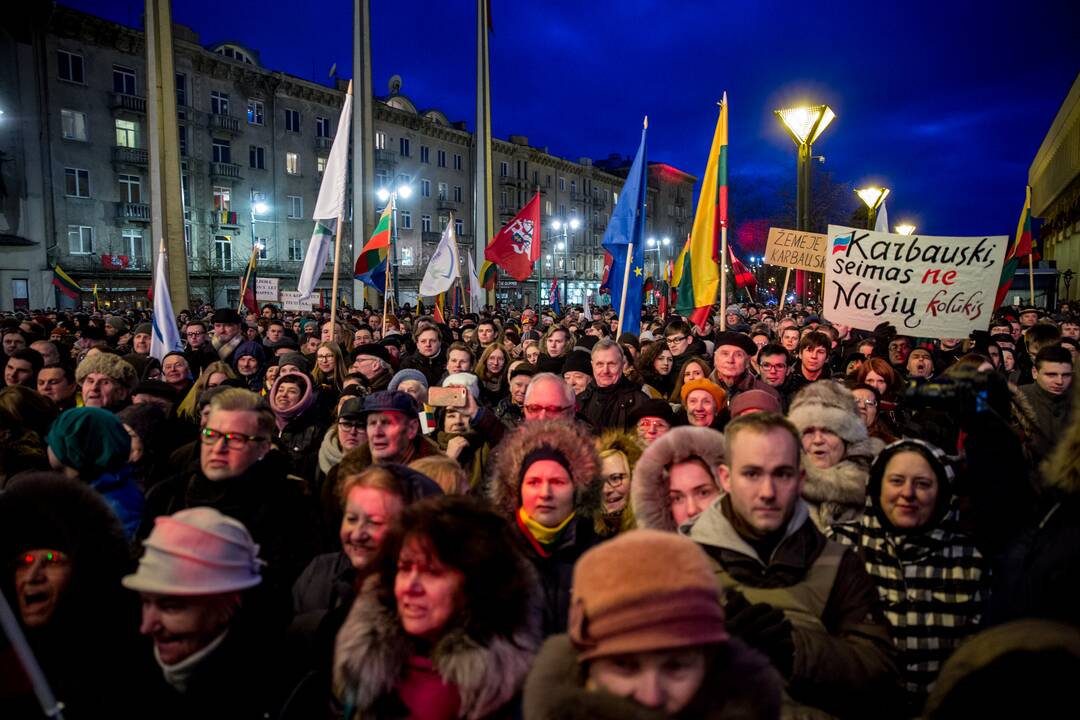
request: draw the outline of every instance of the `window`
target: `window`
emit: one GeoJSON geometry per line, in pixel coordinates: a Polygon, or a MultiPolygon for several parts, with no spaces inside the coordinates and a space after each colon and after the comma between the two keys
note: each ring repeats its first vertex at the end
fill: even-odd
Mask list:
{"type": "Polygon", "coordinates": [[[455,219],[455,233],[459,236],[464,234],[464,227],[463,220],[459,219],[455,219]]]}
{"type": "Polygon", "coordinates": [[[454,201],[459,203],[462,202],[462,195],[463,195],[461,186],[454,186],[453,191],[453,197],[454,201]]]}
{"type": "Polygon", "coordinates": [[[441,181],[438,185],[438,199],[444,201],[448,199],[448,184],[441,181]]]}
{"type": "Polygon", "coordinates": [[[84,169],[72,168],[65,168],[65,194],[70,197],[88,198],[90,196],[89,191],[89,171],[84,169]]]}
{"type": "Polygon", "coordinates": [[[175,76],[176,98],[176,104],[178,108],[183,108],[188,105],[187,98],[187,81],[185,73],[176,73],[175,76]]]}
{"type": "Polygon", "coordinates": [[[268,250],[270,242],[270,238],[257,238],[257,243],[259,243],[259,249],[258,256],[260,260],[264,260],[268,259],[268,250]]]}
{"type": "Polygon", "coordinates": [[[386,146],[386,134],[380,131],[375,133],[375,149],[380,150],[384,150],[386,146]]]}
{"type": "Polygon", "coordinates": [[[552,202],[549,200],[545,200],[545,214],[550,216],[552,213],[552,202]]]}
{"type": "Polygon", "coordinates": [[[215,115],[229,115],[229,97],[228,93],[217,91],[210,91],[211,105],[211,113],[215,115]]]}
{"type": "Polygon", "coordinates": [[[409,211],[399,211],[402,229],[412,229],[411,212],[409,211]]]}
{"type": "Polygon", "coordinates": [[[87,141],[86,114],[82,112],[68,109],[61,109],[62,133],[62,138],[80,141],[87,141]]]}
{"type": "Polygon", "coordinates": [[[213,206],[216,211],[229,211],[231,208],[231,189],[227,187],[222,187],[218,186],[213,188],[212,194],[213,198],[213,206]]]}
{"type": "Polygon", "coordinates": [[[265,148],[261,146],[251,145],[249,148],[249,163],[250,167],[258,169],[265,169],[265,148]]]}
{"type": "Polygon", "coordinates": [[[402,266],[407,266],[412,267],[415,263],[415,259],[414,248],[410,246],[398,246],[399,257],[399,261],[402,266]]]}
{"type": "Polygon", "coordinates": [[[429,154],[429,147],[422,145],[420,147],[420,159],[421,163],[430,163],[429,154]]]}
{"type": "Polygon", "coordinates": [[[560,218],[565,218],[566,216],[566,210],[565,205],[561,204],[559,204],[558,209],[558,214],[560,218]]]}
{"type": "Polygon", "coordinates": [[[304,246],[301,238],[288,238],[288,259],[291,261],[303,261],[304,246]]]}
{"type": "Polygon", "coordinates": [[[68,225],[69,250],[70,254],[91,254],[94,252],[93,243],[93,228],[88,226],[74,225],[68,225]]]}
{"type": "Polygon", "coordinates": [[[508,194],[506,190],[500,190],[500,207],[505,208],[508,206],[508,194]]]}
{"type": "Polygon", "coordinates": [[[254,125],[264,125],[264,105],[263,101],[255,99],[249,99],[247,106],[247,123],[254,125]]]}
{"type": "Polygon", "coordinates": [[[286,173],[292,175],[300,175],[300,158],[298,153],[292,152],[286,152],[286,173]]]}
{"type": "Polygon", "coordinates": [[[181,175],[181,185],[182,203],[184,207],[190,208],[191,204],[190,179],[190,175],[181,175]]]}
{"type": "Polygon", "coordinates": [[[432,223],[431,222],[431,216],[426,214],[421,216],[421,228],[422,232],[431,232],[432,223]]]}
{"type": "Polygon", "coordinates": [[[407,138],[399,138],[399,154],[403,157],[410,157],[410,140],[407,138]]]}
{"type": "Polygon", "coordinates": [[[288,208],[288,217],[291,219],[301,219],[304,217],[303,208],[303,197],[291,195],[287,196],[288,208]]]}
{"type": "Polygon", "coordinates": [[[546,176],[545,186],[549,188],[552,186],[552,177],[549,173],[546,176]]]}
{"type": "Polygon", "coordinates": [[[181,124],[178,128],[179,148],[181,157],[185,157],[188,155],[187,132],[187,127],[181,124]]]}
{"type": "Polygon", "coordinates": [[[232,254],[231,239],[227,236],[220,236],[215,236],[215,245],[214,250],[215,256],[215,266],[218,270],[225,271],[230,271],[233,269],[232,264],[232,254]]]}
{"type": "Polygon", "coordinates": [[[446,154],[445,150],[437,150],[437,166],[442,168],[446,168],[446,154]]]}
{"type": "Polygon", "coordinates": [[[558,187],[559,191],[565,191],[565,178],[561,176],[558,179],[558,187]]]}
{"type": "Polygon", "coordinates": [[[113,64],[113,92],[131,95],[136,95],[136,78],[134,69],[124,66],[113,64]]]}
{"type": "Polygon", "coordinates": [[[285,124],[287,132],[299,133],[301,128],[300,123],[300,114],[299,110],[285,109],[285,124]]]}
{"type": "Polygon", "coordinates": [[[316,117],[316,137],[323,138],[327,138],[331,137],[330,119],[323,117],[316,117]]]}
{"type": "Polygon", "coordinates": [[[60,79],[75,83],[84,84],[84,74],[83,57],[78,54],[69,52],[62,50],[58,50],[57,53],[60,79]]]}
{"type": "Polygon", "coordinates": [[[453,154],[453,169],[458,171],[462,170],[462,154],[453,154]]]}
{"type": "Polygon", "coordinates": [[[118,147],[134,148],[138,148],[137,135],[138,126],[136,122],[122,119],[115,119],[116,143],[118,147]]]}
{"type": "Polygon", "coordinates": [[[317,171],[320,176],[325,172],[326,162],[327,164],[327,158],[322,156],[317,156],[317,171]]]}
{"type": "Polygon", "coordinates": [[[213,162],[220,163],[231,163],[231,145],[229,140],[225,139],[214,138],[212,142],[212,152],[213,162]]]}
{"type": "Polygon", "coordinates": [[[534,185],[539,185],[539,174],[537,170],[533,170],[533,176],[532,180],[534,185]]]}
{"type": "Polygon", "coordinates": [[[421,192],[421,196],[427,198],[431,196],[431,188],[430,181],[426,179],[420,179],[421,192]]]}
{"type": "Polygon", "coordinates": [[[576,180],[571,180],[570,185],[571,193],[576,193],[577,189],[577,185],[576,180]]]}
{"type": "Polygon", "coordinates": [[[133,229],[124,229],[121,234],[123,250],[129,257],[133,266],[140,267],[146,265],[146,255],[143,235],[141,230],[133,229]]]}
{"type": "Polygon", "coordinates": [[[509,174],[508,163],[503,160],[500,164],[500,177],[508,177],[509,174]]]}
{"type": "Polygon", "coordinates": [[[118,186],[121,202],[138,203],[142,203],[141,192],[141,177],[134,175],[121,174],[117,176],[118,186]]]}
{"type": "Polygon", "coordinates": [[[448,216],[444,215],[439,215],[439,233],[444,232],[448,224],[449,220],[448,216]]]}

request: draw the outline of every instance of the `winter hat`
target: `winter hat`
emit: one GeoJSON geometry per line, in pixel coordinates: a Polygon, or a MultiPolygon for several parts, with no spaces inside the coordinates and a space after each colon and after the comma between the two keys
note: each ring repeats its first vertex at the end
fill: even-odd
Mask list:
{"type": "Polygon", "coordinates": [[[580,372],[592,377],[593,373],[591,363],[591,358],[589,353],[581,350],[575,350],[568,354],[562,364],[560,374],[564,374],[568,372],[575,371],[580,372]]]}
{"type": "Polygon", "coordinates": [[[280,356],[277,363],[278,367],[282,367],[286,365],[294,365],[302,371],[306,373],[310,373],[310,365],[308,359],[302,354],[298,352],[287,352],[280,356]]]}
{"type": "Polygon", "coordinates": [[[104,473],[117,470],[127,463],[130,453],[131,439],[120,420],[110,411],[92,407],[80,407],[65,411],[54,421],[45,441],[60,463],[78,471],[82,480],[89,482],[104,473]]]}
{"type": "Polygon", "coordinates": [[[776,396],[764,390],[758,389],[750,389],[737,395],[731,404],[730,409],[732,419],[748,411],[782,413],[781,405],[776,396]]]}
{"type": "Polygon", "coordinates": [[[749,356],[755,356],[758,350],[757,346],[749,336],[740,332],[730,331],[725,331],[717,334],[715,345],[716,349],[726,345],[732,345],[741,349],[749,356]]]}
{"type": "Polygon", "coordinates": [[[134,367],[128,362],[117,355],[102,352],[98,352],[85,358],[78,366],[76,372],[76,382],[81,384],[89,374],[95,373],[104,375],[129,390],[133,389],[138,382],[139,377],[134,367]]]}
{"type": "Polygon", "coordinates": [[[868,439],[867,429],[857,412],[852,392],[837,382],[830,380],[821,380],[809,384],[797,392],[793,399],[787,416],[801,433],[811,427],[818,427],[832,431],[849,444],[864,442],[868,439]]]}
{"type": "Polygon", "coordinates": [[[166,412],[158,405],[151,402],[129,406],[116,413],[117,418],[125,425],[131,428],[145,444],[156,427],[167,420],[166,412]]]}
{"type": "Polygon", "coordinates": [[[714,398],[716,405],[716,412],[718,413],[726,407],[727,401],[727,396],[725,391],[720,386],[705,378],[701,378],[685,383],[682,388],[680,396],[682,404],[685,407],[689,394],[695,390],[705,390],[714,398]]]}
{"type": "Polygon", "coordinates": [[[579,661],[614,655],[693,647],[725,642],[729,639],[720,594],[708,557],[697,543],[681,535],[655,530],[633,530],[592,548],[581,556],[574,568],[568,628],[569,637],[577,650],[579,661]]]}
{"type": "Polygon", "coordinates": [[[140,334],[153,335],[153,329],[151,323],[147,322],[136,325],[133,334],[137,335],[140,334]]]}
{"type": "Polygon", "coordinates": [[[442,387],[459,386],[465,386],[469,391],[475,400],[479,400],[479,382],[478,378],[475,374],[462,372],[448,375],[442,382],[442,387]]]}
{"type": "Polygon", "coordinates": [[[399,371],[392,377],[388,386],[388,390],[393,391],[397,391],[401,383],[405,381],[415,381],[420,383],[426,390],[429,384],[427,378],[419,371],[415,369],[404,369],[399,371]]]}
{"type": "Polygon", "coordinates": [[[208,595],[243,590],[261,583],[261,568],[265,563],[258,558],[259,548],[243,524],[210,507],[196,507],[156,518],[153,530],[144,542],[145,550],[136,572],[121,579],[123,586],[131,590],[168,595],[208,595]]]}
{"type": "Polygon", "coordinates": [[[649,398],[643,402],[639,403],[635,409],[630,412],[627,419],[629,425],[634,426],[642,419],[648,417],[655,417],[664,420],[670,426],[675,426],[677,423],[677,419],[670,405],[666,400],[657,398],[649,398]]]}
{"type": "Polygon", "coordinates": [[[149,395],[155,397],[161,398],[169,402],[175,403],[179,398],[176,390],[172,385],[160,380],[144,380],[137,385],[132,394],[133,396],[140,395],[149,395]]]}
{"type": "Polygon", "coordinates": [[[116,331],[119,336],[127,333],[129,328],[126,322],[120,317],[111,316],[106,318],[105,323],[116,331]]]}

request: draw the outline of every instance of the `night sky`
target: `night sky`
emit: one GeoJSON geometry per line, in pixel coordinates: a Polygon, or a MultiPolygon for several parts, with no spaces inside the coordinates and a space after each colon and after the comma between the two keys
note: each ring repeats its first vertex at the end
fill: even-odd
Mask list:
{"type": "MultiPolygon", "coordinates": [[[[803,100],[831,104],[838,118],[814,147],[835,182],[858,186],[875,181],[893,190],[886,204],[892,224],[909,219],[923,235],[1013,234],[1021,207],[1029,165],[1080,68],[1080,3],[1035,1],[1021,3],[906,0],[902,3],[832,2],[823,4],[704,0],[493,0],[494,35],[491,41],[493,124],[495,136],[528,135],[531,144],[572,160],[635,152],[643,115],[650,115],[649,156],[701,176],[723,90],[730,98],[729,172],[768,185],[795,184],[795,147],[771,111],[803,100]]],[[[403,76],[403,91],[422,108],[435,108],[475,126],[475,1],[399,2],[373,0],[373,87],[382,96],[393,73],[403,76]]],[[[194,27],[205,45],[229,39],[259,50],[264,66],[325,83],[332,62],[342,78],[351,76],[351,1],[332,0],[304,3],[280,0],[173,0],[174,21],[194,27]]],[[[65,4],[140,28],[143,3],[129,0],[68,0],[65,4]]]]}

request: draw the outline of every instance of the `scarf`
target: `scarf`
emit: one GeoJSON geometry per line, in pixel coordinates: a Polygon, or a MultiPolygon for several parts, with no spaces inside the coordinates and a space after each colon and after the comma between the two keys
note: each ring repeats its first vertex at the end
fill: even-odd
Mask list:
{"type": "Polygon", "coordinates": [[[227,361],[231,355],[244,340],[244,334],[240,333],[227,342],[223,342],[216,336],[211,339],[211,345],[222,361],[227,361]]]}
{"type": "Polygon", "coordinates": [[[320,447],[318,455],[318,462],[320,470],[324,473],[328,473],[336,465],[340,462],[343,457],[344,453],[340,445],[337,433],[337,426],[333,425],[326,433],[320,447]]]}
{"type": "Polygon", "coordinates": [[[315,398],[310,377],[297,373],[290,373],[276,378],[269,395],[270,404],[275,417],[276,425],[279,431],[283,431],[290,421],[302,414],[314,403],[315,398]],[[295,377],[303,378],[305,385],[305,391],[299,402],[290,408],[282,410],[277,407],[275,399],[278,387],[284,379],[289,378],[292,384],[295,377]]]}
{"type": "Polygon", "coordinates": [[[523,507],[519,507],[517,515],[517,522],[519,529],[523,532],[534,548],[542,557],[550,557],[552,548],[556,545],[576,515],[573,511],[561,524],[554,528],[549,528],[540,524],[527,515],[523,507]]]}
{"type": "Polygon", "coordinates": [[[228,632],[227,629],[205,647],[194,653],[190,656],[173,665],[168,665],[162,662],[156,645],[154,649],[154,658],[162,670],[166,682],[181,694],[185,692],[189,682],[198,664],[216,650],[223,642],[228,632]]]}

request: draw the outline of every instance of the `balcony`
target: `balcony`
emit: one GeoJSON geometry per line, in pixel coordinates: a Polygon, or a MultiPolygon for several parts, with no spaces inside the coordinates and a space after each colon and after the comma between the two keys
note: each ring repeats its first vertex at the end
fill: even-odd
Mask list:
{"type": "Polygon", "coordinates": [[[332,146],[333,142],[333,138],[327,137],[315,137],[315,149],[324,149],[329,150],[332,146]]]}
{"type": "Polygon", "coordinates": [[[437,207],[440,212],[453,212],[460,215],[461,203],[444,198],[439,198],[436,203],[437,207]]]}
{"type": "Polygon", "coordinates": [[[498,179],[500,186],[508,186],[512,187],[517,185],[518,180],[511,176],[507,175],[505,176],[500,176],[498,179]]]}
{"type": "Polygon", "coordinates": [[[240,130],[239,119],[228,115],[210,114],[208,117],[208,127],[213,132],[223,132],[235,135],[239,134],[240,130]]]}
{"type": "Polygon", "coordinates": [[[144,167],[148,165],[148,153],[147,149],[113,146],[113,162],[119,164],[143,166],[144,167]]]}
{"type": "Polygon", "coordinates": [[[578,191],[572,191],[570,194],[570,198],[572,202],[584,202],[588,197],[585,193],[578,191]]]}
{"type": "Polygon", "coordinates": [[[375,166],[378,167],[392,168],[396,166],[396,160],[393,151],[382,149],[375,149],[375,166]]]}
{"type": "Polygon", "coordinates": [[[219,179],[226,179],[237,180],[241,179],[240,170],[240,165],[234,163],[218,162],[211,162],[209,172],[212,178],[219,179]]]}
{"type": "Polygon", "coordinates": [[[110,93],[110,108],[114,110],[119,110],[146,115],[146,99],[143,97],[115,92],[110,93]]]}
{"type": "Polygon", "coordinates": [[[209,222],[212,227],[222,229],[239,229],[238,216],[237,212],[212,210],[209,213],[209,222]]]}
{"type": "Polygon", "coordinates": [[[117,206],[116,219],[122,221],[147,222],[151,222],[150,208],[149,204],[145,203],[119,202],[117,206]]]}
{"type": "Polygon", "coordinates": [[[424,231],[421,235],[421,239],[424,244],[429,244],[434,245],[441,241],[441,233],[436,231],[424,231]]]}

